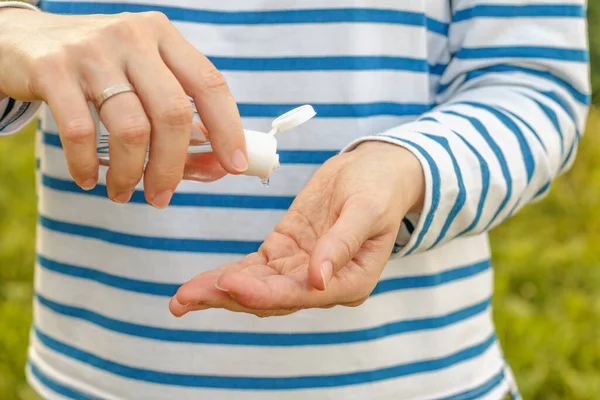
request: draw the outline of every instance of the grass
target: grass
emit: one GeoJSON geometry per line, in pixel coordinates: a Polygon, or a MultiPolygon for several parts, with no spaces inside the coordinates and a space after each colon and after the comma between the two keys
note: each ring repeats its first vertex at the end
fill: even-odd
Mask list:
{"type": "MultiPolygon", "coordinates": [[[[493,307],[500,338],[526,400],[583,400],[600,399],[600,281],[600,251],[593,249],[600,241],[600,112],[592,112],[576,164],[572,170],[554,183],[550,196],[538,204],[528,207],[492,233],[497,289],[493,307]]],[[[0,139],[0,297],[0,399],[30,400],[35,397],[25,383],[23,375],[31,316],[32,272],[34,257],[35,208],[33,130],[32,126],[17,136],[0,139]]]]}

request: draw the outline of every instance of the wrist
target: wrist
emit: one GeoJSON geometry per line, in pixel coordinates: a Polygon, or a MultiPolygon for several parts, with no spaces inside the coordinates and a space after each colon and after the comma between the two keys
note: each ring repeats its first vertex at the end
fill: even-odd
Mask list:
{"type": "Polygon", "coordinates": [[[405,208],[408,213],[419,213],[423,210],[426,187],[424,171],[420,161],[411,151],[397,144],[376,140],[367,140],[357,145],[353,151],[363,156],[368,154],[381,159],[387,159],[391,161],[394,166],[389,173],[395,173],[396,179],[391,180],[399,186],[401,196],[405,201],[405,208]]]}

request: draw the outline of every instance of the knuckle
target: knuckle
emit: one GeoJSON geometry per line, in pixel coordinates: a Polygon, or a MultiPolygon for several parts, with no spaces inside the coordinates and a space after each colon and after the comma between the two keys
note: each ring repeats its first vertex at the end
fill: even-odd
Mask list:
{"type": "Polygon", "coordinates": [[[142,170],[136,171],[133,169],[128,169],[127,171],[123,171],[112,175],[111,183],[117,188],[126,188],[128,189],[133,187],[139,183],[141,179],[142,174],[142,170]]]}
{"type": "Polygon", "coordinates": [[[119,123],[114,132],[115,136],[126,145],[137,146],[145,146],[148,140],[151,128],[148,120],[143,116],[132,116],[127,118],[123,118],[119,123]]]}
{"type": "Polygon", "coordinates": [[[162,12],[158,11],[147,11],[149,12],[140,13],[140,15],[144,20],[145,21],[149,21],[153,23],[153,24],[164,25],[170,24],[170,21],[166,14],[162,12]]]}
{"type": "Polygon", "coordinates": [[[343,249],[349,259],[351,259],[355,253],[359,250],[362,244],[357,236],[348,232],[347,234],[340,238],[340,242],[343,246],[343,249]]]}
{"type": "Polygon", "coordinates": [[[87,143],[91,140],[95,138],[95,127],[91,120],[84,118],[78,118],[68,121],[65,125],[63,131],[63,136],[67,142],[78,145],[87,143]]]}
{"type": "Polygon", "coordinates": [[[42,76],[46,74],[51,75],[56,72],[60,71],[64,68],[66,57],[62,56],[62,52],[59,53],[47,54],[34,58],[31,62],[31,67],[33,74],[38,76],[42,76]]]}
{"type": "Polygon", "coordinates": [[[157,191],[161,191],[167,189],[175,188],[183,178],[183,174],[185,166],[184,160],[177,161],[175,165],[165,162],[158,162],[151,158],[146,168],[146,173],[147,183],[151,182],[151,184],[157,191]]]}
{"type": "MultiPolygon", "coordinates": [[[[134,14],[121,14],[105,26],[103,33],[107,33],[109,37],[117,40],[122,43],[144,43],[146,36],[142,33],[145,26],[145,21],[140,21],[140,18],[134,14]]],[[[99,37],[104,37],[104,35],[99,35],[99,37]]]]}
{"type": "Polygon", "coordinates": [[[211,68],[207,70],[202,72],[201,79],[202,84],[205,90],[226,90],[228,86],[226,81],[222,73],[218,69],[214,68],[211,68]]]}
{"type": "Polygon", "coordinates": [[[192,103],[186,98],[177,98],[164,103],[170,105],[158,113],[158,122],[168,126],[180,126],[190,124],[193,119],[194,111],[192,103]]]}
{"type": "Polygon", "coordinates": [[[358,307],[362,305],[367,301],[368,297],[368,294],[367,296],[360,297],[359,299],[346,304],[344,304],[348,307],[354,308],[358,307]]]}
{"type": "Polygon", "coordinates": [[[81,184],[86,180],[91,177],[95,176],[97,172],[97,166],[94,162],[74,163],[70,160],[68,162],[69,172],[73,179],[76,183],[81,184]]]}
{"type": "Polygon", "coordinates": [[[42,93],[48,90],[56,81],[58,77],[64,77],[68,75],[69,64],[69,58],[65,50],[59,50],[61,51],[52,52],[34,57],[30,61],[31,74],[30,75],[30,85],[32,88],[34,93],[42,93]]]}

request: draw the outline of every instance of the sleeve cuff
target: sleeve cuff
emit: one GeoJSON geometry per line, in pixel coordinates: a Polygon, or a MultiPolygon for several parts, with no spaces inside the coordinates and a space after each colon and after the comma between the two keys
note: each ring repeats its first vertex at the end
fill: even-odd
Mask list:
{"type": "Polygon", "coordinates": [[[41,101],[31,102],[25,102],[19,101],[9,98],[4,98],[0,103],[0,136],[10,135],[19,131],[31,122],[35,118],[42,103],[41,101]]]}
{"type": "Polygon", "coordinates": [[[407,214],[402,222],[391,257],[393,258],[401,257],[427,250],[450,238],[445,237],[449,227],[443,220],[452,221],[449,217],[452,213],[453,204],[458,195],[458,182],[449,148],[439,143],[445,138],[436,137],[436,141],[428,135],[401,127],[377,135],[362,137],[354,141],[341,151],[342,153],[352,151],[360,144],[369,141],[382,141],[403,147],[415,155],[420,162],[425,176],[425,196],[423,209],[419,214],[407,214]],[[439,201],[444,198],[444,202],[439,201]]]}

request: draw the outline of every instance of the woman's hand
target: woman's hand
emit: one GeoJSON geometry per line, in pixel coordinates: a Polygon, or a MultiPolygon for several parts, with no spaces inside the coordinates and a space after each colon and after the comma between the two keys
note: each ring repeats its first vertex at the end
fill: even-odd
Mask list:
{"type": "Polygon", "coordinates": [[[94,121],[87,105],[106,89],[118,84],[131,83],[136,92],[121,93],[107,100],[100,110],[100,117],[110,133],[110,166],[107,175],[108,196],[116,202],[128,202],[143,173],[147,201],[157,207],[166,207],[184,172],[192,128],[193,106],[187,96],[193,97],[200,116],[210,135],[218,162],[211,156],[196,157],[191,168],[195,178],[243,172],[248,167],[244,136],[236,104],[223,77],[210,61],[186,41],[163,14],[155,12],[133,14],[65,16],[14,8],[0,10],[0,82],[0,92],[19,100],[42,100],[48,103],[57,123],[70,172],[77,184],[85,189],[92,189],[97,183],[99,162],[96,154],[94,121]],[[146,152],[150,143],[149,160],[144,170],[146,152]],[[203,170],[201,164],[209,161],[208,172],[203,170]]]}
{"type": "Polygon", "coordinates": [[[424,194],[424,176],[419,160],[407,150],[396,145],[379,142],[365,142],[352,151],[332,158],[321,167],[298,196],[283,218],[256,253],[249,255],[242,260],[199,275],[181,287],[170,303],[170,310],[177,317],[191,311],[218,308],[264,316],[285,315],[305,308],[325,308],[337,305],[354,306],[362,304],[374,289],[390,255],[403,217],[409,211],[418,212],[422,206],[424,194]]]}

